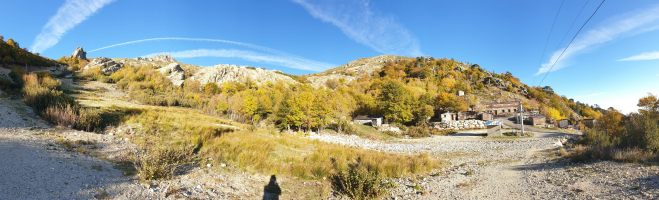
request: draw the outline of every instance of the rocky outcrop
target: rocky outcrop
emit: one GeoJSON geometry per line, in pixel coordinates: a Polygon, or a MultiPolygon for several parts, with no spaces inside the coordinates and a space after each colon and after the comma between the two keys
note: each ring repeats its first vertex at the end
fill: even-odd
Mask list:
{"type": "Polygon", "coordinates": [[[191,78],[198,81],[202,84],[211,83],[240,82],[252,81],[259,84],[270,82],[276,82],[295,83],[296,81],[290,77],[273,70],[265,70],[265,69],[233,65],[217,65],[212,67],[203,67],[198,69],[191,78]]]}
{"type": "Polygon", "coordinates": [[[73,53],[72,52],[71,58],[76,58],[82,60],[87,60],[86,54],[87,54],[82,47],[78,47],[78,49],[77,47],[73,53]]]}
{"type": "Polygon", "coordinates": [[[109,58],[101,57],[99,58],[95,58],[90,61],[83,69],[85,70],[97,67],[101,67],[101,72],[105,75],[110,75],[123,67],[123,63],[115,61],[115,60],[109,58]]]}
{"type": "Polygon", "coordinates": [[[185,79],[185,72],[178,63],[171,63],[158,69],[159,72],[167,77],[172,83],[174,85],[178,87],[182,86],[183,83],[185,79]]]}
{"type": "Polygon", "coordinates": [[[169,63],[178,62],[170,55],[155,55],[157,56],[145,57],[137,57],[136,60],[139,61],[156,62],[160,62],[169,63]]]}

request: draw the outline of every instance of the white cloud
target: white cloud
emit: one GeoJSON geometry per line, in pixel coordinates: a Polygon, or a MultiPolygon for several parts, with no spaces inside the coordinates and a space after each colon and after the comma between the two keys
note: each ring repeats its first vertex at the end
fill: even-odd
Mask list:
{"type": "Polygon", "coordinates": [[[176,37],[160,37],[156,38],[151,38],[136,40],[120,43],[110,45],[94,49],[89,51],[90,53],[92,52],[123,46],[137,44],[146,42],[159,41],[184,41],[205,42],[211,42],[229,44],[235,45],[272,53],[277,54],[288,55],[288,53],[262,46],[253,44],[235,41],[219,39],[203,38],[176,37]]]}
{"type": "Polygon", "coordinates": [[[322,0],[318,1],[302,0],[292,0],[303,7],[314,17],[337,27],[346,35],[353,40],[359,43],[367,46],[380,53],[395,54],[413,56],[423,55],[420,49],[417,39],[404,27],[391,17],[382,15],[371,9],[369,0],[339,1],[322,0]]]}
{"type": "Polygon", "coordinates": [[[659,29],[657,22],[659,22],[659,4],[643,10],[631,12],[621,16],[613,17],[607,20],[600,26],[590,30],[579,36],[565,52],[563,56],[557,61],[556,61],[564,48],[556,50],[552,55],[538,70],[536,75],[552,72],[568,66],[565,61],[574,56],[590,49],[597,45],[603,44],[622,37],[643,32],[652,31],[659,29]],[[551,69],[551,65],[556,62],[555,66],[551,69]]]}
{"type": "Polygon", "coordinates": [[[225,49],[215,50],[203,49],[174,52],[166,52],[150,54],[150,55],[163,54],[173,54],[174,57],[184,58],[199,57],[225,57],[240,58],[256,62],[261,62],[282,65],[289,68],[313,71],[320,71],[334,66],[336,65],[308,59],[282,51],[254,44],[228,40],[219,39],[203,38],[175,37],[160,37],[158,38],[151,38],[136,40],[120,43],[110,45],[94,49],[88,52],[94,52],[117,47],[155,41],[181,41],[204,42],[211,42],[235,45],[259,51],[259,52],[240,50],[229,50],[225,49]],[[238,55],[241,53],[245,53],[242,55],[238,55]]]}
{"type": "Polygon", "coordinates": [[[209,57],[232,58],[237,58],[253,62],[257,62],[273,64],[294,69],[297,69],[311,71],[319,71],[331,67],[331,65],[314,61],[294,57],[290,57],[279,55],[267,54],[251,51],[231,49],[193,49],[195,50],[190,50],[170,52],[164,52],[152,53],[143,57],[151,57],[157,55],[161,55],[165,54],[170,55],[176,58],[188,58],[209,57]]]}
{"type": "Polygon", "coordinates": [[[636,55],[620,59],[617,61],[636,61],[655,60],[659,60],[659,51],[655,51],[653,52],[646,52],[636,55]]]}
{"type": "Polygon", "coordinates": [[[115,0],[67,0],[58,10],[56,14],[50,18],[35,39],[34,43],[30,49],[34,52],[42,52],[55,45],[56,45],[64,34],[79,24],[98,11],[98,10],[114,1],[115,0]]]}

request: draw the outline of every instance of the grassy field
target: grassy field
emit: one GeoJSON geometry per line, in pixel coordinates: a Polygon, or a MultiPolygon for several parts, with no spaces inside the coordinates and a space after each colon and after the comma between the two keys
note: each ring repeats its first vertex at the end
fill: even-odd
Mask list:
{"type": "MultiPolygon", "coordinates": [[[[131,136],[133,142],[144,148],[173,147],[184,147],[196,152],[201,157],[213,158],[214,162],[222,162],[236,166],[247,171],[268,174],[282,174],[307,179],[321,179],[328,176],[331,170],[330,158],[335,158],[340,165],[345,166],[348,161],[353,161],[359,156],[364,163],[380,171],[387,177],[397,177],[423,173],[427,172],[439,166],[440,162],[425,155],[400,155],[353,148],[311,140],[300,134],[284,134],[272,129],[266,128],[256,129],[249,125],[239,123],[206,114],[199,110],[177,107],[167,107],[143,105],[127,102],[119,98],[115,91],[102,85],[93,85],[100,88],[96,93],[93,87],[85,90],[79,98],[84,99],[83,103],[101,107],[107,113],[111,113],[119,123],[134,127],[139,133],[131,136]]],[[[381,140],[387,140],[394,137],[380,133],[372,127],[356,125],[354,133],[362,137],[381,140]]]]}
{"type": "Polygon", "coordinates": [[[219,159],[218,161],[231,163],[247,170],[269,174],[284,174],[307,179],[321,179],[326,177],[330,174],[332,167],[330,158],[335,159],[339,165],[345,167],[348,162],[361,158],[362,162],[374,170],[378,171],[387,177],[399,177],[428,172],[441,164],[437,161],[424,154],[414,155],[400,155],[368,150],[359,149],[311,140],[299,135],[282,134],[266,130],[258,130],[253,132],[243,131],[226,134],[208,141],[203,150],[202,154],[219,159]]]}

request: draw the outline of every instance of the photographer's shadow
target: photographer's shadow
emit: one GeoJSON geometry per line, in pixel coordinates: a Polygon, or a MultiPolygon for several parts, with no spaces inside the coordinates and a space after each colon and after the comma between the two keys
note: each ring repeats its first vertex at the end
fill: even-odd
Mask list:
{"type": "Polygon", "coordinates": [[[279,200],[279,196],[281,195],[281,189],[277,182],[276,177],[275,175],[272,175],[268,184],[264,186],[264,189],[263,200],[279,200]]]}

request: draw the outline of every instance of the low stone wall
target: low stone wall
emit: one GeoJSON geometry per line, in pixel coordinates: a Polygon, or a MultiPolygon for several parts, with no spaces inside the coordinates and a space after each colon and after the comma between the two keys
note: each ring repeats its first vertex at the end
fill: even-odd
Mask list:
{"type": "Polygon", "coordinates": [[[485,129],[486,127],[484,121],[480,120],[456,120],[458,121],[440,122],[433,123],[433,127],[437,128],[438,129],[452,129],[456,130],[471,129],[485,129]]]}

